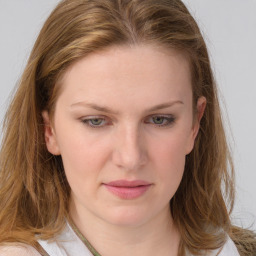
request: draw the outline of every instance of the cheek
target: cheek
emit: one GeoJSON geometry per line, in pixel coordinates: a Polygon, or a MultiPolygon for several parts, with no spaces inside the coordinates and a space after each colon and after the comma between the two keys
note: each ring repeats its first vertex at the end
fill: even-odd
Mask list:
{"type": "Polygon", "coordinates": [[[186,152],[185,154],[186,140],[181,136],[178,135],[174,136],[168,136],[160,143],[151,143],[151,154],[152,161],[155,165],[154,167],[157,171],[158,175],[163,179],[167,178],[172,180],[175,182],[176,178],[178,181],[182,177],[184,169],[186,152]]]}
{"type": "Polygon", "coordinates": [[[82,139],[82,137],[71,138],[65,140],[65,145],[62,143],[61,147],[63,163],[67,180],[71,188],[72,194],[74,198],[83,204],[84,201],[90,202],[91,198],[97,201],[99,195],[94,191],[97,191],[102,181],[102,171],[108,158],[109,148],[106,146],[107,142],[103,140],[100,142],[95,139],[89,137],[85,135],[86,139],[82,139]]]}
{"type": "Polygon", "coordinates": [[[68,132],[67,127],[64,132],[59,131],[58,142],[62,159],[66,175],[70,183],[81,182],[86,182],[93,179],[94,183],[97,182],[97,178],[100,171],[109,157],[110,150],[109,147],[110,143],[107,137],[100,139],[93,135],[86,132],[86,129],[83,127],[74,127],[73,125],[72,132],[68,132]]]}
{"type": "Polygon", "coordinates": [[[185,157],[188,145],[191,143],[191,133],[188,128],[183,129],[179,127],[176,128],[156,138],[152,138],[150,143],[151,145],[151,150],[155,152],[151,155],[155,155],[157,158],[161,158],[163,162],[170,162],[170,161],[174,163],[180,159],[180,158],[183,159],[185,157]]]}
{"type": "Polygon", "coordinates": [[[178,188],[182,179],[184,171],[187,147],[191,142],[191,130],[184,125],[183,127],[180,126],[174,129],[167,133],[156,141],[152,139],[151,146],[151,153],[152,161],[154,164],[153,169],[156,170],[157,178],[162,185],[161,192],[162,190],[162,195],[166,195],[166,200],[170,200],[173,196],[178,188]]]}

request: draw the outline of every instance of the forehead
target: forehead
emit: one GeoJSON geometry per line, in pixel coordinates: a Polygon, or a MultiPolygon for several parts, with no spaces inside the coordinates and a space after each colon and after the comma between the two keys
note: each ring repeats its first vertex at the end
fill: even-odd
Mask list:
{"type": "Polygon", "coordinates": [[[60,97],[64,95],[67,101],[81,101],[88,98],[104,101],[114,101],[116,98],[125,100],[129,99],[138,100],[142,98],[152,101],[158,97],[168,101],[172,97],[184,97],[187,92],[191,92],[191,79],[189,61],[184,55],[177,51],[150,45],[138,45],[136,46],[119,46],[111,47],[102,51],[88,55],[71,66],[65,73],[61,81],[62,91],[60,97]]]}

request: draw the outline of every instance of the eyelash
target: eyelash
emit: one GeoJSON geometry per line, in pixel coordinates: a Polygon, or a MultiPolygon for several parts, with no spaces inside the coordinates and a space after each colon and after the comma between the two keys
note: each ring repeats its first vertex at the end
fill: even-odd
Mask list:
{"type": "MultiPolygon", "coordinates": [[[[165,123],[159,124],[153,123],[151,124],[157,127],[169,127],[174,124],[175,121],[175,117],[171,115],[154,115],[150,117],[150,119],[157,118],[163,119],[163,122],[165,123]]],[[[147,122],[145,123],[149,123],[151,122],[147,122]]]]}
{"type": "Polygon", "coordinates": [[[90,127],[91,128],[102,128],[106,126],[104,125],[94,125],[90,123],[94,120],[101,120],[106,121],[106,118],[102,117],[97,117],[96,115],[96,117],[85,119],[80,120],[82,121],[82,123],[90,127]]]}
{"type": "MultiPolygon", "coordinates": [[[[108,126],[107,121],[105,117],[100,117],[96,116],[91,118],[83,119],[81,120],[83,124],[84,124],[91,128],[104,128],[107,124],[108,126]],[[101,123],[98,125],[92,124],[92,121],[96,121],[94,120],[99,120],[104,122],[106,123],[102,124],[101,123]]],[[[176,120],[174,116],[170,115],[153,115],[149,117],[149,119],[156,118],[164,119],[163,120],[164,123],[160,124],[152,123],[148,121],[144,122],[147,124],[151,124],[157,127],[161,127],[160,128],[164,127],[168,127],[172,126],[175,122],[176,120]]]]}

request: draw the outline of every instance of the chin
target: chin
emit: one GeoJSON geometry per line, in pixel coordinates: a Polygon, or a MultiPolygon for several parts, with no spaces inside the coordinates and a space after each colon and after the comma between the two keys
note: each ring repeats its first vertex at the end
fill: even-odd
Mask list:
{"type": "Polygon", "coordinates": [[[103,217],[104,220],[109,223],[113,225],[122,226],[133,227],[140,226],[147,222],[150,218],[149,213],[149,211],[146,212],[139,209],[135,207],[121,207],[121,206],[116,209],[111,208],[107,211],[106,211],[104,216],[103,217]]]}

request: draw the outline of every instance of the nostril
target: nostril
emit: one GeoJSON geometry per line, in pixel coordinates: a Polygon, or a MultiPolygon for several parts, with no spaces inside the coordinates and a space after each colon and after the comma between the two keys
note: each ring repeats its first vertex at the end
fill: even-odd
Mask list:
{"type": "Polygon", "coordinates": [[[115,165],[121,167],[126,170],[136,170],[138,169],[146,163],[146,157],[144,152],[140,150],[124,150],[126,149],[121,150],[119,149],[120,150],[115,150],[113,153],[112,159],[115,165]]]}

